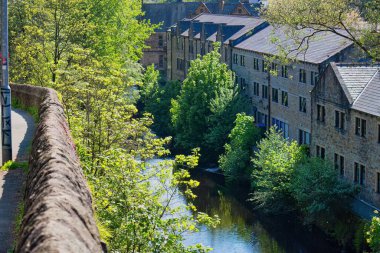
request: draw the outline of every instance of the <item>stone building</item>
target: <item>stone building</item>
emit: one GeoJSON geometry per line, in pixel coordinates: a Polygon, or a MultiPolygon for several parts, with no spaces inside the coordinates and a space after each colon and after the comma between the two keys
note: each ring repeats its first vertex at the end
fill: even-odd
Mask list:
{"type": "Polygon", "coordinates": [[[177,26],[173,26],[168,32],[168,80],[183,80],[186,76],[190,61],[196,58],[197,54],[203,55],[212,50],[212,43],[216,41],[221,42],[221,50],[222,60],[235,72],[237,81],[252,104],[252,111],[259,126],[266,127],[276,124],[283,132],[285,137],[296,140],[303,144],[310,144],[311,122],[311,102],[310,93],[318,79],[319,73],[325,69],[330,61],[338,61],[347,60],[349,54],[353,48],[352,43],[335,34],[327,33],[319,36],[317,40],[310,41],[308,45],[309,49],[304,53],[289,55],[297,60],[286,66],[282,66],[275,61],[270,64],[266,64],[267,58],[278,55],[278,47],[271,42],[273,36],[279,38],[283,46],[292,46],[290,42],[280,28],[276,29],[263,19],[255,17],[247,17],[207,14],[203,14],[191,19],[186,19],[179,22],[177,26]],[[277,76],[269,76],[266,65],[277,70],[277,76]]]}
{"type": "Polygon", "coordinates": [[[167,41],[166,32],[168,28],[185,18],[192,18],[202,13],[209,13],[233,15],[246,16],[257,16],[260,3],[258,0],[243,1],[239,2],[226,3],[222,0],[217,1],[219,2],[210,2],[206,3],[202,2],[185,2],[179,1],[171,3],[144,3],[142,9],[145,14],[143,18],[149,20],[153,24],[161,24],[160,28],[156,29],[155,33],[148,39],[147,44],[149,48],[145,49],[141,62],[144,67],[152,64],[166,76],[167,64],[166,51],[167,53],[167,41]]]}
{"type": "Polygon", "coordinates": [[[380,65],[343,64],[339,63],[331,63],[321,76],[320,80],[311,93],[312,101],[312,133],[311,154],[331,161],[339,171],[340,175],[348,181],[356,183],[362,188],[360,198],[379,207],[380,203],[380,65]]]}

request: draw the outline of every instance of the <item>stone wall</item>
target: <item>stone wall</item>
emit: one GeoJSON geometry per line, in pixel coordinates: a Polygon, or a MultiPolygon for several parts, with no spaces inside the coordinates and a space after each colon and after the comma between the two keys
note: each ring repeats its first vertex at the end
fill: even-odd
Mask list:
{"type": "Polygon", "coordinates": [[[12,85],[12,96],[26,106],[34,106],[39,108],[39,122],[33,142],[29,162],[29,172],[27,177],[25,194],[24,198],[25,212],[22,223],[16,252],[103,252],[98,229],[95,222],[92,206],[92,198],[81,169],[62,106],[54,90],[46,88],[23,85],[12,85]]]}

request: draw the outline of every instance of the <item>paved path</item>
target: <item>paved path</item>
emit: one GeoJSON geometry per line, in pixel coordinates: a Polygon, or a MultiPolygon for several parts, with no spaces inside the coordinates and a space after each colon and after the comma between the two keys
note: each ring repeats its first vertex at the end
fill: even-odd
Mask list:
{"type": "MultiPolygon", "coordinates": [[[[8,249],[12,249],[13,237],[12,233],[14,220],[18,210],[17,211],[18,204],[22,196],[22,188],[25,176],[20,168],[15,170],[7,171],[0,171],[0,253],[6,253],[8,249]]],[[[22,161],[27,161],[31,143],[34,132],[34,120],[29,114],[21,110],[16,109],[12,111],[12,122],[13,160],[22,161]]]]}

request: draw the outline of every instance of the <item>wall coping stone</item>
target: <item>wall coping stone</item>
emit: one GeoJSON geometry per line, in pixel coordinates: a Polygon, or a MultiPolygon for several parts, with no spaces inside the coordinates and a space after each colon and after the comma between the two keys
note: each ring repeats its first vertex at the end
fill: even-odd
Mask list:
{"type": "Polygon", "coordinates": [[[25,106],[33,106],[39,108],[39,121],[33,141],[29,162],[29,170],[26,182],[24,201],[25,205],[25,211],[15,252],[71,252],[75,253],[98,252],[103,252],[99,232],[94,217],[91,194],[84,177],[64,112],[64,109],[58,98],[57,93],[53,89],[27,85],[11,84],[12,96],[16,98],[25,106]]]}

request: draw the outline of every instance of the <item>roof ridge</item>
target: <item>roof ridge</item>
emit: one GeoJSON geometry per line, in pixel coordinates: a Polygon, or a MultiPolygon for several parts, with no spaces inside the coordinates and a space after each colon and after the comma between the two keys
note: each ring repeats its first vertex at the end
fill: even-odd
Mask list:
{"type": "Polygon", "coordinates": [[[353,96],[352,95],[349,91],[347,87],[347,85],[340,72],[338,68],[338,64],[335,62],[331,62],[330,65],[332,69],[335,74],[336,78],[337,78],[340,85],[346,97],[349,102],[349,104],[353,104],[354,102],[353,96]]]}
{"type": "Polygon", "coordinates": [[[378,72],[379,73],[380,72],[380,68],[378,67],[377,69],[369,81],[368,81],[363,89],[354,101],[353,104],[354,105],[358,100],[364,92],[368,87],[369,85],[376,76],[378,72]]]}

